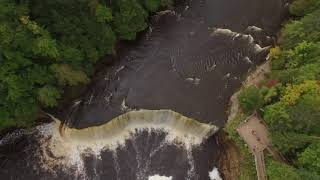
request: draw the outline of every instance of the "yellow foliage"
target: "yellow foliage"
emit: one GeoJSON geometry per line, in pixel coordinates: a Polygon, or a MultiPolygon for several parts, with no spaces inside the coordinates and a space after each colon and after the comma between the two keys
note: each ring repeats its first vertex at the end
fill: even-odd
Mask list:
{"type": "Polygon", "coordinates": [[[304,93],[308,93],[316,95],[320,95],[320,87],[318,82],[317,81],[307,80],[308,81],[304,81],[304,83],[297,85],[289,85],[286,87],[285,94],[281,99],[282,102],[287,105],[295,105],[300,96],[304,93]]]}
{"type": "Polygon", "coordinates": [[[281,53],[281,49],[277,46],[275,47],[270,49],[270,51],[269,55],[271,60],[277,59],[281,53]]]}

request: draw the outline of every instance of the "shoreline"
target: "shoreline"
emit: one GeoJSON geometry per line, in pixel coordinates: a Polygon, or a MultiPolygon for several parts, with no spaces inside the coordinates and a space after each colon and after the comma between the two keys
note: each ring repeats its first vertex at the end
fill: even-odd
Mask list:
{"type": "Polygon", "coordinates": [[[239,179],[255,179],[255,171],[250,173],[254,161],[254,157],[249,151],[245,144],[237,133],[235,127],[240,124],[241,120],[245,118],[243,114],[238,101],[238,97],[242,89],[252,85],[257,86],[260,82],[264,80],[266,74],[271,71],[270,62],[267,58],[264,63],[256,67],[253,71],[248,74],[247,78],[243,81],[242,85],[239,90],[232,95],[230,99],[229,113],[227,122],[221,133],[219,133],[218,138],[221,139],[223,152],[222,153],[222,157],[219,161],[219,167],[221,173],[225,180],[231,180],[238,179],[235,177],[239,177],[239,179]],[[229,134],[237,135],[239,139],[233,139],[229,134]]]}
{"type": "Polygon", "coordinates": [[[133,46],[138,43],[145,37],[148,32],[151,25],[151,19],[155,16],[164,11],[169,10],[176,10],[184,1],[180,2],[176,2],[176,6],[168,8],[162,8],[158,11],[154,13],[149,16],[147,21],[148,25],[145,29],[137,33],[136,39],[132,40],[118,40],[115,44],[114,49],[112,54],[106,54],[98,60],[94,66],[94,70],[92,74],[90,74],[90,81],[86,84],[81,84],[74,86],[68,86],[64,87],[64,91],[62,94],[62,98],[58,100],[58,104],[56,107],[44,108],[46,107],[41,107],[38,112],[34,124],[29,127],[25,127],[13,126],[6,128],[0,130],[0,139],[8,134],[12,133],[15,131],[25,129],[23,130],[27,130],[43,124],[52,122],[52,119],[46,115],[46,112],[53,114],[58,117],[63,116],[67,112],[69,108],[73,103],[75,101],[89,92],[90,92],[90,87],[96,83],[106,72],[106,68],[112,68],[116,63],[120,62],[119,55],[120,54],[127,50],[128,47],[133,46]]]}

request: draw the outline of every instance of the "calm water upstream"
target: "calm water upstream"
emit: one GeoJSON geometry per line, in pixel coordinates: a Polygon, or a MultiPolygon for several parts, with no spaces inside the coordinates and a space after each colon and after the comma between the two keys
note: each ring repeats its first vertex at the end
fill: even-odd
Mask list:
{"type": "Polygon", "coordinates": [[[285,13],[285,0],[191,0],[178,3],[176,11],[163,11],[150,18],[150,27],[138,40],[121,49],[114,65],[105,69],[105,73],[96,79],[85,96],[72,102],[65,113],[54,115],[67,123],[68,127],[59,131],[60,120],[26,131],[20,130],[6,136],[0,140],[0,179],[59,179],[158,180],[164,179],[181,180],[207,180],[220,178],[216,168],[220,150],[215,138],[214,133],[225,124],[227,107],[230,96],[237,90],[249,69],[266,60],[268,49],[275,41],[275,34],[279,29],[285,13]]]}

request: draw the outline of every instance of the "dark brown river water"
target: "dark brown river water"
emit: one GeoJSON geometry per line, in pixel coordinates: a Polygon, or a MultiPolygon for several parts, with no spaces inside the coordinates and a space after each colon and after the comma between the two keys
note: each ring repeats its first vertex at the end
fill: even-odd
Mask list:
{"type": "Polygon", "coordinates": [[[59,122],[45,124],[31,130],[16,131],[0,140],[0,179],[81,179],[132,180],[153,180],[162,178],[177,180],[210,180],[209,173],[217,166],[220,150],[213,133],[227,122],[226,112],[230,96],[238,89],[249,69],[266,60],[269,46],[274,45],[276,34],[285,15],[285,0],[190,0],[179,3],[175,11],[164,11],[150,18],[150,27],[138,40],[121,49],[118,54],[118,59],[112,67],[106,68],[105,73],[90,85],[90,89],[85,96],[72,102],[65,113],[55,115],[60,119],[65,121],[70,128],[66,128],[64,138],[60,134],[58,128],[59,122]],[[118,116],[129,112],[129,115],[118,116]]]}

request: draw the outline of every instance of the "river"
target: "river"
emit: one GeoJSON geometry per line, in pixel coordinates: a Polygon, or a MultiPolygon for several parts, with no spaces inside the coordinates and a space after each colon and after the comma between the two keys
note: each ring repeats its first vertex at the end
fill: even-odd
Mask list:
{"type": "Polygon", "coordinates": [[[70,179],[145,180],[167,179],[178,180],[219,180],[219,171],[216,167],[222,150],[214,135],[226,123],[229,98],[240,86],[247,72],[258,64],[266,60],[269,47],[275,44],[277,32],[285,16],[285,0],[191,0],[178,2],[175,11],[162,11],[150,18],[150,27],[134,42],[128,43],[125,47],[120,49],[114,65],[105,69],[90,86],[87,94],[71,103],[64,113],[53,115],[58,118],[52,123],[40,125],[30,130],[19,130],[5,136],[0,141],[0,179],[70,179]],[[61,129],[59,119],[64,120],[67,126],[61,129]]]}

